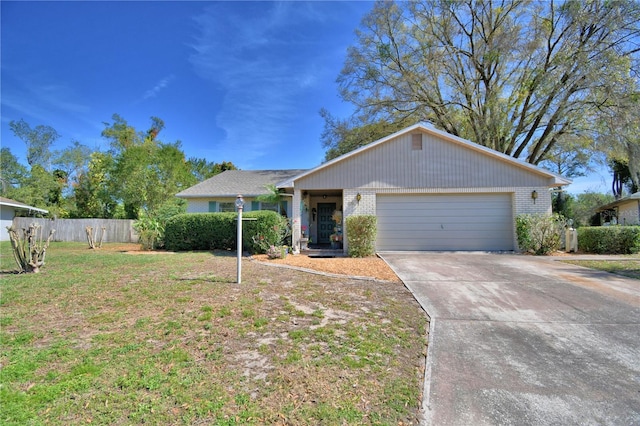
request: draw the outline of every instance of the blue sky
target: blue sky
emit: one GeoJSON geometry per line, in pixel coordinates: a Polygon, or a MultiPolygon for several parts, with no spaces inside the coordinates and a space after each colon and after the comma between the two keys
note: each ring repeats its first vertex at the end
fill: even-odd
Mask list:
{"type": "MultiPolygon", "coordinates": [[[[115,112],[139,130],[147,130],[152,115],[163,119],[166,127],[159,138],[166,142],[180,141],[187,157],[197,157],[216,162],[230,161],[243,169],[311,168],[323,162],[324,150],[319,139],[324,123],[318,112],[324,106],[335,116],[346,117],[353,109],[339,99],[335,81],[343,65],[347,47],[355,43],[354,31],[374,3],[364,1],[252,2],[13,2],[1,1],[1,142],[25,163],[25,146],[9,129],[9,121],[23,119],[33,127],[40,124],[52,126],[62,135],[53,149],[62,149],[75,139],[95,149],[106,149],[106,143],[99,134],[115,112]]],[[[568,189],[575,193],[591,190],[608,192],[610,179],[607,173],[600,172],[578,180],[568,189]]]]}

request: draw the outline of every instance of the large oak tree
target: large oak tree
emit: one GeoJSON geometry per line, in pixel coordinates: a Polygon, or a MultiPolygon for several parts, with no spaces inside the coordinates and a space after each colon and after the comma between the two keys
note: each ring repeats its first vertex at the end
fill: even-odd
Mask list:
{"type": "MultiPolygon", "coordinates": [[[[429,121],[439,128],[533,164],[539,164],[558,146],[593,134],[598,129],[594,124],[603,103],[615,102],[606,93],[616,93],[612,86],[633,78],[639,46],[640,4],[635,1],[619,0],[561,1],[492,0],[480,1],[421,0],[401,3],[377,2],[357,32],[357,43],[349,49],[344,67],[338,79],[341,97],[357,107],[354,116],[339,129],[352,137],[363,124],[429,121]]],[[[331,123],[327,119],[323,141],[330,150],[338,150],[344,138],[332,131],[331,123]]],[[[352,148],[372,140],[348,141],[352,148]]]]}

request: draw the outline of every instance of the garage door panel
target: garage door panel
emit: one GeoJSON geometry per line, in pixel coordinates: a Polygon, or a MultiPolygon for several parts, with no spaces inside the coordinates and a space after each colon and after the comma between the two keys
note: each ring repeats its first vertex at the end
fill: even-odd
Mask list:
{"type": "Polygon", "coordinates": [[[473,232],[477,235],[490,235],[496,232],[502,232],[505,227],[501,224],[487,224],[482,229],[478,229],[478,223],[467,223],[451,227],[446,227],[442,228],[439,224],[428,224],[417,228],[415,224],[395,224],[388,226],[378,224],[379,229],[382,225],[387,231],[398,233],[403,233],[402,237],[406,238],[405,234],[410,232],[412,237],[430,237],[434,232],[443,233],[450,235],[454,235],[459,234],[468,236],[469,232],[473,232]]]}
{"type": "Polygon", "coordinates": [[[423,195],[399,195],[378,195],[377,200],[378,232],[377,250],[513,250],[513,219],[511,203],[511,194],[445,194],[423,195]]]}

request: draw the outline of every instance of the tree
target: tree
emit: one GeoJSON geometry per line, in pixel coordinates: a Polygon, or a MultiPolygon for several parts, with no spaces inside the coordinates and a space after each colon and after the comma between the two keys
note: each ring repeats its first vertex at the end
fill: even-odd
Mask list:
{"type": "Polygon", "coordinates": [[[8,147],[2,147],[0,150],[0,193],[4,196],[11,198],[11,194],[12,190],[19,186],[26,178],[28,174],[27,169],[19,163],[17,158],[13,155],[8,147]]]}
{"type": "Polygon", "coordinates": [[[49,210],[50,214],[62,217],[66,216],[66,208],[61,198],[62,185],[59,177],[57,177],[52,173],[50,173],[41,166],[37,164],[32,167],[30,171],[20,184],[20,186],[11,191],[12,198],[29,205],[49,210]]]}
{"type": "Polygon", "coordinates": [[[609,167],[612,173],[612,193],[617,200],[623,196],[623,189],[626,187],[630,193],[634,193],[638,191],[638,187],[634,184],[628,164],[612,158],[609,163],[609,167]]]}
{"type": "Polygon", "coordinates": [[[188,160],[188,162],[191,172],[195,178],[196,182],[201,182],[227,170],[237,170],[236,166],[231,162],[224,161],[220,163],[210,162],[203,158],[197,158],[193,157],[188,160]]]}
{"type": "Polygon", "coordinates": [[[111,153],[114,158],[113,166],[109,172],[110,189],[115,197],[123,203],[127,219],[138,219],[143,212],[146,216],[153,217],[156,210],[166,202],[174,197],[176,193],[195,183],[195,179],[180,147],[180,142],[164,143],[157,138],[165,123],[157,117],[151,117],[152,124],[146,132],[138,132],[119,115],[113,114],[113,124],[106,123],[102,135],[111,141],[111,153]]]}
{"type": "Polygon", "coordinates": [[[88,146],[84,145],[78,141],[72,141],[72,145],[62,150],[54,152],[52,163],[59,171],[64,172],[68,190],[72,188],[73,184],[77,182],[79,175],[86,167],[91,157],[92,150],[88,146]]]}
{"type": "Polygon", "coordinates": [[[39,125],[32,129],[28,123],[22,119],[19,121],[10,121],[9,126],[13,133],[25,143],[27,147],[27,161],[30,166],[40,165],[46,170],[50,170],[50,165],[51,153],[50,149],[53,144],[60,136],[55,129],[49,126],[39,125]]]}
{"type": "Polygon", "coordinates": [[[588,191],[578,194],[572,204],[573,218],[575,227],[592,225],[596,217],[599,225],[599,219],[595,212],[596,208],[605,205],[614,201],[614,197],[610,194],[604,194],[588,191]]]}
{"type": "Polygon", "coordinates": [[[640,95],[635,85],[625,91],[616,93],[606,98],[601,107],[600,126],[598,137],[598,141],[607,155],[610,168],[613,174],[613,192],[616,197],[622,196],[622,187],[627,182],[630,192],[637,192],[640,186],[640,95]]]}
{"type": "Polygon", "coordinates": [[[268,193],[260,195],[255,200],[262,202],[272,204],[278,206],[279,212],[282,216],[287,217],[287,212],[283,202],[284,198],[281,192],[276,185],[272,184],[265,185],[265,189],[267,189],[268,193]]]}
{"type": "Polygon", "coordinates": [[[114,166],[114,159],[109,153],[95,152],[90,155],[90,159],[86,169],[82,170],[78,175],[77,181],[74,186],[75,211],[71,212],[74,217],[85,218],[114,218],[118,202],[114,195],[110,183],[111,176],[114,166]]]}
{"type": "Polygon", "coordinates": [[[537,165],[570,136],[580,137],[592,131],[592,118],[597,116],[603,88],[629,78],[629,66],[638,52],[640,3],[630,0],[613,1],[597,0],[586,2],[577,0],[536,2],[522,0],[476,1],[421,0],[403,3],[377,2],[357,32],[357,45],[349,48],[344,67],[338,78],[341,98],[356,106],[355,116],[365,124],[411,119],[415,122],[427,120],[445,131],[537,165]]]}
{"type": "Polygon", "coordinates": [[[391,121],[381,120],[371,123],[363,122],[355,117],[348,119],[339,119],[332,116],[329,111],[323,108],[320,112],[325,121],[323,132],[321,138],[323,145],[327,150],[325,157],[325,162],[352,151],[360,147],[400,130],[405,127],[414,124],[411,117],[403,119],[398,118],[391,121]]]}

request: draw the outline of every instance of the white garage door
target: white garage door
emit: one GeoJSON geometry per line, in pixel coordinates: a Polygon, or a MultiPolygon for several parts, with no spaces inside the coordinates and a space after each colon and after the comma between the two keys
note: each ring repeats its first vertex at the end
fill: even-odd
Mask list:
{"type": "Polygon", "coordinates": [[[497,251],[514,249],[514,225],[512,211],[511,194],[445,194],[441,195],[377,195],[378,235],[376,245],[378,251],[411,250],[468,250],[497,251]]]}

